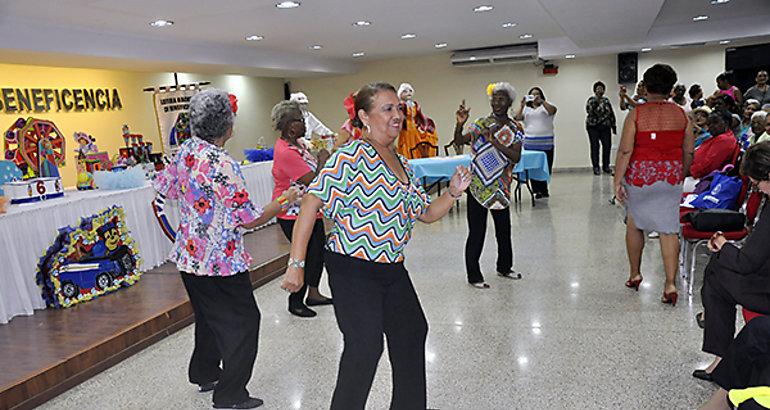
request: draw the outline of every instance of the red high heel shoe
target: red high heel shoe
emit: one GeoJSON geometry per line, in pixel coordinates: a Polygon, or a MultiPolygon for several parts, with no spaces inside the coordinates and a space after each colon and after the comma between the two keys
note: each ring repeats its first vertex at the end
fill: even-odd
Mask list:
{"type": "Polygon", "coordinates": [[[677,292],[675,292],[668,294],[664,291],[663,296],[661,300],[662,303],[671,304],[672,304],[672,307],[675,307],[677,302],[678,296],[677,292]]]}
{"type": "Polygon", "coordinates": [[[639,279],[635,280],[629,280],[625,282],[625,286],[629,288],[635,288],[636,291],[640,290],[639,289],[640,283],[641,283],[643,279],[639,279]]]}

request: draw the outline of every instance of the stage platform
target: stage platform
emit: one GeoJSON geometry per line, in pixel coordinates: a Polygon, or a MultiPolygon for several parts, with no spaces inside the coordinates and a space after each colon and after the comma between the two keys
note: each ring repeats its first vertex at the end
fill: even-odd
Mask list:
{"type": "MultiPolygon", "coordinates": [[[[147,347],[193,322],[193,313],[180,277],[174,266],[168,263],[143,274],[140,280],[133,286],[68,309],[49,309],[36,311],[32,316],[15,317],[8,324],[0,325],[0,394],[0,409],[23,409],[35,407],[147,347]]],[[[278,225],[274,224],[245,235],[245,244],[254,261],[251,271],[251,280],[255,288],[283,274],[288,257],[289,243],[278,225]]]]}

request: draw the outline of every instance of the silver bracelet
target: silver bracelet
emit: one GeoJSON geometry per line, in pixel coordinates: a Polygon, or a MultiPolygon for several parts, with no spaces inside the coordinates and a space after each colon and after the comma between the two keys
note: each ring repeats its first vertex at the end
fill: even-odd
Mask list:
{"type": "Polygon", "coordinates": [[[288,260],[287,266],[290,267],[300,268],[304,268],[305,264],[305,260],[292,259],[294,258],[289,257],[288,260]]]}

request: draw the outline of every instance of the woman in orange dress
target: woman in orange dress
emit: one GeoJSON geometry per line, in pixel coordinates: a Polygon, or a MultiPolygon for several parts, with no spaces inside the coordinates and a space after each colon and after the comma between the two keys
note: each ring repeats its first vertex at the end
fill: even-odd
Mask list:
{"type": "Polygon", "coordinates": [[[399,88],[398,93],[400,101],[400,109],[403,115],[402,128],[399,134],[398,145],[398,153],[408,159],[420,158],[434,156],[438,153],[433,150],[412,150],[421,142],[427,142],[434,146],[437,146],[438,140],[433,120],[427,117],[423,116],[419,104],[413,100],[414,90],[412,86],[408,83],[402,83],[399,88]]]}

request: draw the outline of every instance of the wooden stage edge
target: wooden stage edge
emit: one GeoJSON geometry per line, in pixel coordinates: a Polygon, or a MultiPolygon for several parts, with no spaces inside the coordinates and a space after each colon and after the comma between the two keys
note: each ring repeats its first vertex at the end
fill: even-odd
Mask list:
{"type": "MultiPolygon", "coordinates": [[[[82,350],[21,379],[0,387],[0,409],[27,409],[40,405],[179,330],[192,323],[194,318],[189,300],[183,300],[150,317],[143,318],[82,350]]],[[[289,253],[285,252],[264,262],[250,271],[250,278],[255,289],[271,281],[284,273],[289,253]]],[[[167,276],[169,272],[156,274],[167,276]]],[[[3,363],[4,368],[10,363],[3,363]]],[[[24,317],[13,320],[27,319],[24,317]]]]}

